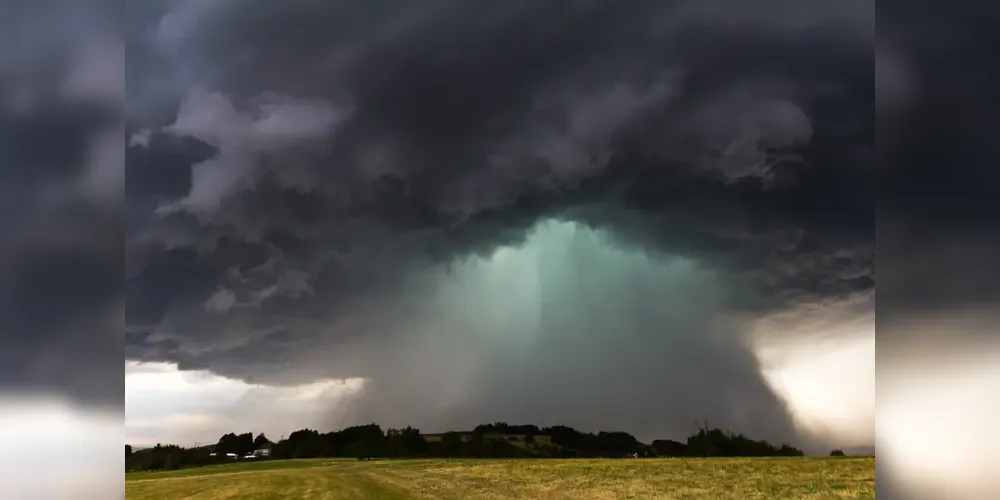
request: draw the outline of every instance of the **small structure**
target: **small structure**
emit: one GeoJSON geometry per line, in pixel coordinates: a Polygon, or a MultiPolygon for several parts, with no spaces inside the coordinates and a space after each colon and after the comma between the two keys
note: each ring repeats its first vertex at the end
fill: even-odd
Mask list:
{"type": "Polygon", "coordinates": [[[271,453],[271,449],[270,445],[264,445],[253,452],[253,455],[257,457],[269,457],[271,453]]]}

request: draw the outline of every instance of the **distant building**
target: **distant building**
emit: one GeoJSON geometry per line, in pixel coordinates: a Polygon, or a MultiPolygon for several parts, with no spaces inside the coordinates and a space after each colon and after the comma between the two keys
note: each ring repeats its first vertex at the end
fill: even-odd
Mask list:
{"type": "Polygon", "coordinates": [[[269,445],[265,445],[258,449],[253,452],[253,455],[259,457],[269,457],[271,453],[271,449],[269,445]]]}

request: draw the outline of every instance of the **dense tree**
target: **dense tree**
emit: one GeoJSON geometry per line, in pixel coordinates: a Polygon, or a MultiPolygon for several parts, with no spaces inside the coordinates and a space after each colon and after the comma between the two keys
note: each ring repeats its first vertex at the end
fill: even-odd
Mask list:
{"type": "Polygon", "coordinates": [[[511,425],[502,421],[478,426],[471,432],[450,432],[435,436],[431,442],[417,429],[410,427],[384,430],[376,424],[349,427],[338,431],[324,433],[311,429],[301,429],[290,434],[288,438],[272,443],[263,435],[229,433],[222,436],[214,447],[185,449],[174,445],[158,445],[151,449],[134,451],[126,444],[126,470],[174,469],[211,464],[234,460],[226,453],[235,453],[240,458],[269,443],[272,459],[334,457],[480,457],[487,458],[546,457],[561,458],[584,457],[680,456],[801,456],[803,452],[787,444],[779,446],[716,429],[703,428],[683,442],[668,440],[656,440],[650,445],[643,444],[630,434],[622,432],[585,433],[566,426],[555,426],[541,429],[533,425],[511,425]]]}
{"type": "Polygon", "coordinates": [[[426,456],[429,449],[429,445],[419,430],[411,427],[407,427],[402,429],[389,429],[386,433],[386,454],[390,456],[426,456]]]}
{"type": "Polygon", "coordinates": [[[237,435],[233,433],[226,434],[221,437],[215,447],[215,451],[220,454],[233,453],[239,456],[243,456],[251,454],[255,449],[253,434],[249,432],[237,435]]]}
{"type": "Polygon", "coordinates": [[[205,449],[197,448],[186,449],[175,445],[167,445],[157,444],[154,448],[139,450],[133,450],[131,454],[126,457],[126,470],[148,470],[175,469],[211,464],[208,453],[205,449]]]}
{"type": "Polygon", "coordinates": [[[672,440],[654,440],[650,445],[658,456],[667,457],[679,457],[686,456],[690,453],[687,444],[672,440]]]}
{"type": "Polygon", "coordinates": [[[303,429],[292,433],[288,439],[288,456],[281,458],[313,458],[321,456],[323,453],[324,442],[320,439],[320,435],[317,431],[309,429],[303,429]]]}
{"type": "Polygon", "coordinates": [[[687,439],[687,447],[691,452],[687,455],[696,456],[803,456],[804,452],[787,444],[777,447],[765,441],[758,441],[748,438],[742,434],[734,434],[717,429],[702,429],[697,433],[687,439]]]}
{"type": "Polygon", "coordinates": [[[255,449],[259,449],[268,445],[271,444],[270,440],[263,433],[259,433],[253,441],[253,445],[255,449]]]}
{"type": "Polygon", "coordinates": [[[462,456],[464,448],[465,448],[461,433],[455,432],[447,432],[441,436],[441,440],[437,449],[437,456],[452,457],[462,456]]]}
{"type": "Polygon", "coordinates": [[[642,452],[644,447],[630,434],[622,432],[602,432],[597,433],[594,439],[595,449],[606,455],[619,456],[625,456],[635,454],[642,452]]]}
{"type": "Polygon", "coordinates": [[[580,456],[590,456],[591,449],[593,444],[588,436],[572,428],[564,426],[554,426],[542,429],[542,434],[549,435],[553,444],[562,448],[573,450],[580,456]]]}

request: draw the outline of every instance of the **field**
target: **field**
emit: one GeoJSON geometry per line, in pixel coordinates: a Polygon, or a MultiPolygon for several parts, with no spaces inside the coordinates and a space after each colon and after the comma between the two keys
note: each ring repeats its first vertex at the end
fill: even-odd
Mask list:
{"type": "Polygon", "coordinates": [[[463,459],[441,460],[380,460],[370,461],[320,459],[242,463],[177,471],[126,474],[126,500],[251,500],[291,499],[302,500],[404,499],[609,499],[829,499],[874,498],[875,458],[707,458],[703,459],[661,459],[485,460],[463,459]]]}

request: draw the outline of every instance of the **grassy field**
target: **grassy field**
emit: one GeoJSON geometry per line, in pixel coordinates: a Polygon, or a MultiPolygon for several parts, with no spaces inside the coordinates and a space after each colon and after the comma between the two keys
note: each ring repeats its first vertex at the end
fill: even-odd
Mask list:
{"type": "Polygon", "coordinates": [[[378,460],[369,462],[330,459],[277,461],[233,464],[177,471],[126,474],[126,500],[249,500],[294,499],[298,500],[409,499],[609,499],[829,499],[874,498],[875,459],[871,458],[766,458],[744,459],[710,458],[688,459],[470,460],[378,460]]]}

